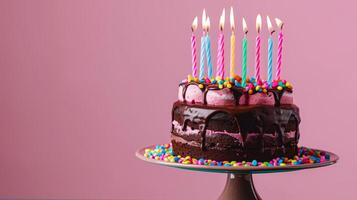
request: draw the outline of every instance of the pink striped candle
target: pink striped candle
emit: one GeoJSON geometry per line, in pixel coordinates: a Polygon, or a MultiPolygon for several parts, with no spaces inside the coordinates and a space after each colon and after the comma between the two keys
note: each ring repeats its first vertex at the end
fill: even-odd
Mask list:
{"type": "Polygon", "coordinates": [[[256,38],[256,44],[255,61],[255,75],[256,81],[262,80],[260,78],[260,58],[261,50],[260,52],[261,44],[261,39],[260,34],[262,23],[262,19],[260,13],[257,17],[256,22],[256,27],[258,35],[256,38]]]}
{"type": "Polygon", "coordinates": [[[216,76],[221,77],[219,78],[224,79],[224,75],[225,71],[224,66],[224,33],[223,33],[225,18],[225,9],[223,9],[222,14],[220,18],[220,32],[218,40],[218,47],[217,64],[217,69],[216,76]]]}
{"type": "Polygon", "coordinates": [[[283,33],[282,31],[284,23],[279,19],[277,18],[275,18],[276,23],[279,28],[280,28],[280,32],[278,36],[278,45],[277,60],[276,77],[277,80],[280,80],[281,71],[282,59],[282,51],[283,37],[283,33]]]}
{"type": "Polygon", "coordinates": [[[192,32],[191,40],[191,44],[192,62],[192,75],[194,78],[197,77],[198,73],[197,62],[196,43],[196,37],[194,33],[196,31],[198,24],[198,19],[199,18],[195,17],[192,24],[191,28],[192,32]]]}
{"type": "Polygon", "coordinates": [[[223,79],[224,77],[224,35],[222,31],[219,35],[218,43],[218,47],[217,64],[217,72],[216,76],[218,76],[223,79]]]}

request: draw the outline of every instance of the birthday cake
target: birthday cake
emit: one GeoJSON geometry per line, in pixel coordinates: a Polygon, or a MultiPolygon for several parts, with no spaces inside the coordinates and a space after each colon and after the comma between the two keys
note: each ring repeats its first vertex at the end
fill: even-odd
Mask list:
{"type": "MultiPolygon", "coordinates": [[[[206,50],[205,54],[201,54],[201,64],[200,73],[198,77],[195,56],[195,37],[191,38],[193,51],[193,73],[178,85],[178,99],[174,104],[172,110],[172,118],[171,141],[174,154],[184,157],[188,156],[196,158],[201,158],[221,161],[228,160],[255,160],[266,161],[278,157],[292,157],[298,153],[299,129],[300,120],[299,109],[293,102],[293,92],[291,83],[280,79],[282,32],[279,36],[277,77],[273,81],[271,75],[271,61],[269,61],[268,80],[262,80],[259,73],[260,53],[260,45],[258,58],[256,57],[256,72],[254,78],[247,78],[246,73],[246,57],[242,58],[242,76],[235,75],[232,71],[230,77],[224,78],[224,63],[223,54],[218,53],[217,64],[217,77],[212,77],[209,61],[208,62],[208,76],[203,75],[203,69],[202,56],[208,54],[211,49],[201,48],[201,51],[206,50]]],[[[203,41],[207,42],[207,26],[206,31],[203,41]]],[[[282,29],[281,21],[277,20],[278,26],[282,29]]],[[[198,27],[193,25],[193,31],[198,27]]],[[[218,47],[225,46],[219,43],[218,47]]],[[[204,24],[208,19],[203,19],[204,24]]],[[[243,47],[243,56],[245,52],[243,47]]]]}

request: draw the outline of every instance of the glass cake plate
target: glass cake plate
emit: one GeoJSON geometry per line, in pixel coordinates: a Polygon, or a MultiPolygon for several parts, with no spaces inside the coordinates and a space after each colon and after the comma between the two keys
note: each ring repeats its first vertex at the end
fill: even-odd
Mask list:
{"type": "Polygon", "coordinates": [[[219,198],[219,200],[257,200],[262,199],[258,194],[255,189],[252,177],[253,174],[266,173],[272,173],[287,172],[299,170],[309,169],[322,167],[329,166],[334,164],[338,161],[339,157],[334,153],[323,150],[315,149],[311,148],[312,150],[317,151],[322,151],[330,154],[330,159],[323,162],[317,163],[312,163],[295,165],[277,166],[212,166],[202,165],[186,164],[170,162],[144,157],[145,149],[153,149],[157,145],[151,145],[137,150],[136,155],[141,160],[154,164],[182,169],[198,171],[206,172],[219,173],[225,173],[228,175],[225,187],[222,193],[219,198]]]}

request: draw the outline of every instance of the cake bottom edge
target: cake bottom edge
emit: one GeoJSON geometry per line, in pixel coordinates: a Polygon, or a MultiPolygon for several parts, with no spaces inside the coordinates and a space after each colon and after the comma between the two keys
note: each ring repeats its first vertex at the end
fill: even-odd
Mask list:
{"type": "Polygon", "coordinates": [[[231,149],[223,149],[213,148],[207,147],[203,149],[200,147],[194,146],[187,143],[178,142],[172,139],[172,146],[174,155],[179,155],[183,157],[189,156],[194,158],[201,159],[201,158],[205,159],[209,159],[219,161],[249,161],[256,160],[264,162],[265,161],[269,161],[273,159],[278,157],[282,157],[293,158],[298,153],[298,149],[297,145],[284,146],[280,147],[271,147],[263,149],[231,149]]]}

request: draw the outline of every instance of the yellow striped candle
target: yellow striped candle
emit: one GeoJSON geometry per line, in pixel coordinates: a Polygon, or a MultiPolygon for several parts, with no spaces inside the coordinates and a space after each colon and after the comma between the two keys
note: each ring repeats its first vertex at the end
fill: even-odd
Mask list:
{"type": "Polygon", "coordinates": [[[235,30],[234,19],[233,9],[231,6],[230,13],[230,21],[232,33],[230,40],[231,39],[230,43],[231,47],[230,56],[230,77],[233,78],[235,77],[235,39],[234,28],[235,30]]]}

